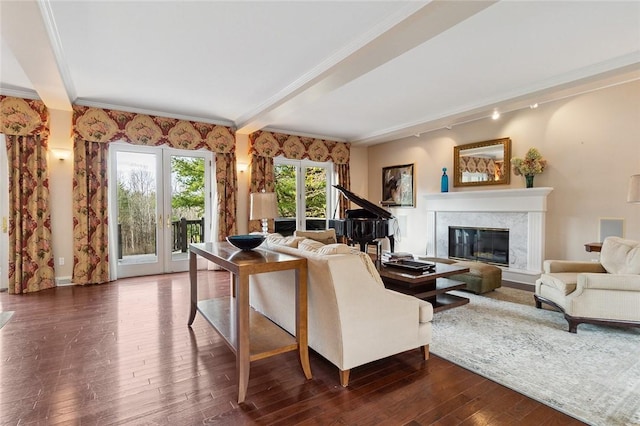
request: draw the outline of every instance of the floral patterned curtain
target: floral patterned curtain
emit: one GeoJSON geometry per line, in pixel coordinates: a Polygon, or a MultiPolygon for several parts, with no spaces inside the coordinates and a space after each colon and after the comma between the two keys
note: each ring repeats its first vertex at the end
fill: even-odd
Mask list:
{"type": "Polygon", "coordinates": [[[126,141],[133,144],[151,146],[167,145],[174,148],[194,150],[207,149],[215,153],[218,196],[217,200],[219,229],[218,240],[235,232],[237,193],[237,177],[235,173],[235,136],[231,128],[222,126],[126,112],[80,106],[73,106],[74,148],[75,159],[73,192],[74,206],[74,267],[73,282],[77,284],[102,283],[109,281],[108,264],[108,236],[106,156],[107,144],[114,141],[126,141]]]}
{"type": "Polygon", "coordinates": [[[9,168],[9,275],[8,292],[14,294],[33,292],[54,287],[54,265],[51,240],[48,170],[46,155],[49,131],[48,126],[48,112],[43,103],[39,101],[0,96],[0,133],[5,133],[9,168]]]}
{"type": "MultiPolygon", "coordinates": [[[[350,177],[349,169],[350,147],[349,143],[344,143],[263,131],[259,131],[249,135],[250,143],[251,170],[250,187],[250,193],[259,192],[264,188],[268,193],[275,190],[274,157],[281,155],[289,159],[301,160],[306,158],[313,161],[322,162],[331,161],[335,164],[338,174],[338,183],[348,189],[350,188],[350,177]]],[[[249,221],[249,231],[261,231],[261,225],[259,220],[249,221]]],[[[340,198],[340,215],[346,210],[346,200],[340,198]]],[[[273,229],[272,220],[268,228],[273,229]]]]}

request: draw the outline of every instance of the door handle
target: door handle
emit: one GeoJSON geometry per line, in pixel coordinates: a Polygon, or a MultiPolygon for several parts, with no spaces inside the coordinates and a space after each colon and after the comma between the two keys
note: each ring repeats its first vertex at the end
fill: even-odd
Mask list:
{"type": "Polygon", "coordinates": [[[163,226],[162,219],[162,215],[159,215],[158,218],[157,222],[158,224],[158,228],[160,228],[160,230],[163,226]]]}
{"type": "Polygon", "coordinates": [[[167,217],[167,228],[171,228],[172,226],[171,218],[169,217],[167,217]]]}

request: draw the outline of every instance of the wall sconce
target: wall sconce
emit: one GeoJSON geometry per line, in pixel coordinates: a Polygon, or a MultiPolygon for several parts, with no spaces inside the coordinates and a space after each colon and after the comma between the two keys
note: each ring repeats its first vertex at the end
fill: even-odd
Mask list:
{"type": "Polygon", "coordinates": [[[51,149],[51,153],[53,154],[54,158],[56,158],[59,160],[63,161],[71,158],[72,154],[71,150],[65,149],[51,149]]]}
{"type": "Polygon", "coordinates": [[[236,167],[238,172],[243,173],[248,169],[248,164],[243,162],[239,162],[236,167]]]}
{"type": "Polygon", "coordinates": [[[640,174],[636,174],[631,176],[629,182],[627,200],[627,202],[632,203],[636,203],[640,204],[640,174]]]}

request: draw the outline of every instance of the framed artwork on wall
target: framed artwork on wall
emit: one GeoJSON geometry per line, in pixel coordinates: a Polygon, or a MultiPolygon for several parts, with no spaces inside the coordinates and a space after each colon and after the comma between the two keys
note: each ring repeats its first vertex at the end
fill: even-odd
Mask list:
{"type": "Polygon", "coordinates": [[[383,167],[382,172],[382,199],[381,204],[387,206],[414,206],[414,164],[406,164],[397,166],[383,167]]]}

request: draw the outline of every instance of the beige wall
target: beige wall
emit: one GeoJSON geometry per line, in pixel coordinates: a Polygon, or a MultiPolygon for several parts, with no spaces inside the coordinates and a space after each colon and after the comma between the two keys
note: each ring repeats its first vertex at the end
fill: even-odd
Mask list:
{"type": "MultiPolygon", "coordinates": [[[[640,240],[640,205],[626,203],[626,194],[629,177],[640,172],[640,81],[629,83],[542,105],[533,110],[528,109],[504,114],[496,121],[485,119],[443,130],[369,147],[368,160],[368,200],[377,203],[381,199],[381,168],[387,166],[414,163],[417,195],[415,208],[391,208],[393,214],[398,217],[402,233],[400,243],[396,245],[396,251],[425,252],[426,237],[426,208],[423,198],[426,193],[440,192],[441,167],[447,167],[450,176],[453,168],[453,149],[455,145],[506,137],[512,138],[512,157],[522,157],[530,147],[537,147],[549,164],[543,174],[536,176],[534,185],[554,188],[548,199],[548,208],[546,226],[546,258],[560,258],[586,260],[597,258],[595,254],[585,252],[584,243],[598,240],[599,218],[622,218],[625,222],[625,237],[640,240]]],[[[511,173],[511,185],[472,188],[468,189],[454,188],[450,179],[450,191],[517,188],[524,188],[524,178],[511,173]]]]}
{"type": "Polygon", "coordinates": [[[58,149],[73,150],[73,142],[71,134],[72,124],[72,112],[68,111],[53,110],[49,109],[50,116],[49,163],[49,176],[51,208],[52,243],[55,266],[55,275],[59,283],[70,282],[73,269],[73,240],[72,236],[73,222],[72,197],[72,185],[73,157],[63,160],[55,159],[50,149],[58,149]],[[64,265],[60,265],[60,258],[64,258],[64,265]]]}
{"type": "Polygon", "coordinates": [[[237,207],[237,228],[238,234],[244,234],[248,233],[249,201],[250,171],[249,164],[250,164],[250,160],[248,152],[249,146],[249,140],[248,135],[242,135],[238,134],[236,137],[236,151],[237,163],[243,163],[247,165],[246,172],[238,172],[238,184],[237,207]]]}

